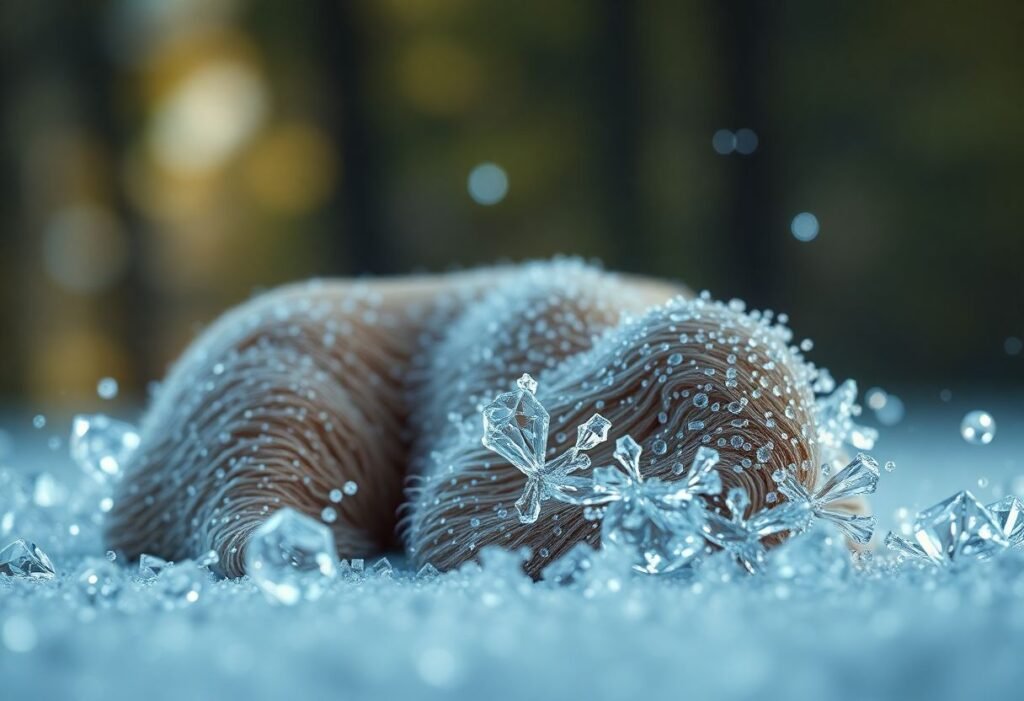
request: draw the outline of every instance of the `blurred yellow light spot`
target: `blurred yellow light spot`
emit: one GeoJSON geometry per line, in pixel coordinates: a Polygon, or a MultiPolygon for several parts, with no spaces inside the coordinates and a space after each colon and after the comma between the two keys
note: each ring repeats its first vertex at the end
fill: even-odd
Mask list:
{"type": "Polygon", "coordinates": [[[50,278],[63,289],[80,294],[99,292],[117,282],[123,275],[129,261],[128,246],[125,234],[115,217],[109,210],[94,204],[82,203],[58,210],[51,216],[43,236],[43,264],[50,278]]]}
{"type": "Polygon", "coordinates": [[[398,69],[398,79],[401,92],[411,103],[424,112],[440,116],[449,116],[462,113],[479,98],[483,82],[483,70],[478,60],[472,54],[452,41],[440,37],[413,42],[400,58],[398,69]]]}
{"type": "Polygon", "coordinates": [[[252,68],[244,64],[230,61],[214,61],[187,74],[177,86],[157,107],[150,126],[149,144],[155,159],[162,167],[180,174],[199,174],[220,167],[240,149],[258,130],[268,111],[268,98],[265,84],[252,68]]]}
{"type": "Polygon", "coordinates": [[[30,359],[30,391],[34,398],[43,401],[51,401],[56,397],[66,397],[70,402],[79,397],[95,397],[96,377],[113,372],[123,375],[127,374],[130,364],[123,348],[110,338],[90,329],[70,323],[62,323],[54,334],[48,336],[45,343],[40,344],[30,359]]]}
{"type": "Polygon", "coordinates": [[[275,127],[254,142],[243,164],[242,178],[252,197],[261,205],[284,214],[297,214],[314,209],[327,198],[335,182],[335,162],[332,145],[321,130],[309,124],[293,123],[275,127]]]}

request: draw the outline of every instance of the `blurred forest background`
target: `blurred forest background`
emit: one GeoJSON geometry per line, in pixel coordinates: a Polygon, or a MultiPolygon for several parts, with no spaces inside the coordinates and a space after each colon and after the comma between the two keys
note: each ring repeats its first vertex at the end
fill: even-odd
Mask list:
{"type": "Polygon", "coordinates": [[[693,287],[789,313],[797,335],[815,338],[814,360],[864,382],[938,389],[965,383],[1018,388],[1024,376],[1024,174],[1024,5],[1017,2],[792,2],[556,0],[397,0],[278,2],[267,0],[42,0],[0,6],[0,397],[27,405],[74,402],[95,393],[99,377],[116,377],[126,395],[137,398],[204,324],[257,290],[304,277],[402,273],[569,253],[601,259],[607,267],[681,279],[693,287]]]}

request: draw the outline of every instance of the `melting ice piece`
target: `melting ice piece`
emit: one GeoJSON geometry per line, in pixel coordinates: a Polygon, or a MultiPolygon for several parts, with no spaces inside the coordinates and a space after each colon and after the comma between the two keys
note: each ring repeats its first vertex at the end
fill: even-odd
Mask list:
{"type": "Polygon", "coordinates": [[[36,545],[23,539],[17,539],[0,550],[0,575],[37,580],[52,580],[55,576],[55,568],[47,555],[36,545]]]}
{"type": "Polygon", "coordinates": [[[794,474],[786,470],[778,470],[771,476],[791,502],[804,502],[808,504],[813,515],[833,523],[855,542],[863,544],[869,542],[873,534],[875,523],[874,517],[854,514],[832,508],[832,505],[855,496],[875,492],[880,474],[878,464],[871,456],[861,453],[844,468],[830,477],[827,481],[812,493],[797,480],[794,474]]]}
{"type": "Polygon", "coordinates": [[[534,395],[538,384],[528,375],[524,374],[517,382],[518,390],[501,394],[483,410],[483,446],[504,458],[528,477],[523,493],[516,505],[521,523],[534,523],[539,515],[542,501],[552,498],[573,503],[590,487],[589,482],[570,473],[590,466],[590,458],[583,453],[606,440],[611,423],[597,413],[577,429],[577,443],[555,459],[547,461],[546,456],[550,416],[534,395]]]}
{"type": "Polygon", "coordinates": [[[699,494],[718,494],[721,490],[721,480],[714,467],[720,457],[716,451],[703,447],[699,449],[691,466],[682,480],[667,481],[656,478],[644,479],[640,469],[641,446],[629,435],[618,439],[614,455],[622,469],[611,466],[595,468],[593,472],[593,494],[583,502],[589,506],[607,503],[602,522],[602,544],[635,551],[634,570],[650,574],[668,573],[689,565],[704,551],[705,542],[701,532],[703,509],[692,503],[699,494]]]}
{"type": "Polygon", "coordinates": [[[743,488],[733,488],[726,494],[726,505],[729,511],[728,517],[711,510],[706,511],[702,532],[709,541],[726,550],[739,560],[746,570],[752,574],[759,572],[767,551],[761,541],[764,537],[785,531],[801,532],[808,527],[811,516],[807,502],[789,501],[770,509],[764,509],[747,519],[743,516],[750,504],[749,494],[743,488]]]}
{"type": "Polygon", "coordinates": [[[995,518],[1000,527],[1003,534],[1007,539],[1010,547],[1018,547],[1024,544],[1024,503],[1016,496],[1010,495],[994,503],[990,504],[986,507],[995,518]]]}
{"type": "Polygon", "coordinates": [[[125,422],[116,420],[101,414],[95,415],[79,415],[74,418],[69,442],[71,458],[82,470],[101,483],[118,480],[122,475],[122,469],[129,456],[139,446],[140,438],[135,427],[125,422]]]}
{"type": "Polygon", "coordinates": [[[246,548],[246,571],[271,602],[292,606],[304,599],[315,600],[322,595],[328,582],[336,577],[336,550],[333,536],[328,526],[288,508],[283,508],[275,513],[254,532],[246,548]]]}
{"type": "Polygon", "coordinates": [[[919,559],[938,566],[955,567],[970,561],[987,559],[1009,546],[1009,542],[998,519],[968,491],[963,491],[917,514],[913,529],[914,543],[890,531],[885,541],[889,548],[903,555],[919,559]]]}
{"type": "Polygon", "coordinates": [[[815,411],[817,426],[817,439],[822,449],[824,462],[834,462],[848,444],[859,450],[872,450],[878,435],[876,430],[857,424],[854,420],[860,413],[860,406],[856,403],[857,385],[853,380],[847,380],[827,396],[815,398],[815,411]]]}

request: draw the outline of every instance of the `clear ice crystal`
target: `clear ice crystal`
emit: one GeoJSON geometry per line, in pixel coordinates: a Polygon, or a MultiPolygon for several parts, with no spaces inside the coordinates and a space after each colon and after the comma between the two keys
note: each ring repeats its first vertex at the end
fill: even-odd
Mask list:
{"type": "Polygon", "coordinates": [[[315,600],[321,596],[330,580],[336,577],[336,550],[332,532],[327,526],[290,508],[283,508],[275,513],[254,532],[246,548],[246,571],[271,602],[292,606],[303,600],[315,600]]]}
{"type": "MultiPolygon", "coordinates": [[[[793,473],[787,470],[777,470],[772,477],[778,483],[780,491],[793,503],[806,503],[814,517],[829,521],[841,529],[850,539],[862,544],[869,542],[874,532],[875,517],[855,514],[834,508],[835,504],[856,496],[875,492],[880,474],[878,463],[871,456],[861,453],[845,467],[833,475],[812,493],[798,481],[793,473]]],[[[793,528],[797,532],[803,529],[793,528]]]]}
{"type": "Polygon", "coordinates": [[[890,531],[885,541],[887,546],[899,554],[944,567],[958,567],[967,562],[988,559],[1008,547],[1010,543],[1003,529],[1004,523],[983,505],[968,491],[962,491],[918,514],[913,525],[913,542],[890,531]]]}
{"type": "Polygon", "coordinates": [[[853,420],[860,414],[861,408],[856,402],[857,386],[855,381],[847,380],[826,396],[818,396],[815,401],[815,417],[817,425],[817,440],[822,450],[823,462],[831,463],[840,460],[846,446],[850,445],[857,450],[871,450],[877,440],[878,432],[874,429],[860,425],[853,420]]]}
{"type": "Polygon", "coordinates": [[[483,432],[482,444],[505,459],[523,473],[527,479],[522,496],[515,502],[521,523],[534,523],[539,516],[542,501],[553,498],[575,504],[588,487],[588,481],[570,474],[590,466],[590,458],[583,453],[607,439],[610,422],[597,413],[577,429],[577,443],[559,456],[549,461],[546,457],[549,427],[549,415],[535,395],[537,384],[529,375],[524,375],[517,382],[518,389],[500,395],[483,410],[483,432]]]}
{"type": "Polygon", "coordinates": [[[154,579],[166,568],[173,563],[154,555],[143,553],[140,557],[138,565],[138,575],[140,579],[147,580],[154,579]]]}
{"type": "Polygon", "coordinates": [[[0,575],[37,580],[53,580],[56,573],[53,565],[48,556],[35,544],[23,539],[17,539],[9,544],[0,551],[0,575]]]}
{"type": "Polygon", "coordinates": [[[675,571],[693,563],[704,550],[706,545],[701,532],[703,509],[694,499],[699,495],[720,493],[722,481],[714,468],[719,458],[717,451],[703,447],[699,449],[689,469],[682,479],[671,481],[643,477],[640,466],[642,447],[629,435],[618,439],[614,456],[622,468],[607,466],[593,469],[593,494],[584,501],[589,506],[605,504],[601,530],[604,545],[634,552],[634,570],[649,574],[659,574],[675,571]]]}
{"type": "Polygon", "coordinates": [[[133,425],[100,414],[95,415],[79,415],[74,418],[69,442],[71,458],[84,472],[101,484],[120,479],[125,462],[134,450],[138,447],[140,440],[139,434],[133,425]]]}
{"type": "Polygon", "coordinates": [[[727,516],[710,509],[706,510],[702,531],[707,540],[724,549],[737,559],[749,573],[755,574],[760,571],[766,555],[766,549],[760,540],[764,537],[786,531],[803,531],[809,526],[810,514],[807,502],[789,501],[773,508],[761,510],[747,519],[744,515],[750,504],[750,499],[746,490],[737,487],[729,490],[726,497],[727,516]]]}
{"type": "Polygon", "coordinates": [[[1024,503],[1017,496],[1009,495],[994,503],[987,505],[987,509],[995,518],[1000,527],[1003,534],[1007,539],[1010,547],[1018,547],[1024,544],[1024,503]]]}

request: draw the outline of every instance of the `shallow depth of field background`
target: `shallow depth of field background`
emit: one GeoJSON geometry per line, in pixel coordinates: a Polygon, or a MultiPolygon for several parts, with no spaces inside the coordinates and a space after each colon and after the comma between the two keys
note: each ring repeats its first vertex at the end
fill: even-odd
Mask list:
{"type": "Polygon", "coordinates": [[[87,2],[64,0],[0,5],[0,403],[43,408],[93,401],[99,377],[117,377],[124,397],[135,402],[203,324],[260,289],[305,277],[403,273],[570,253],[601,260],[611,268],[682,279],[693,287],[789,313],[797,335],[815,338],[813,359],[868,386],[905,387],[936,402],[943,388],[1018,390],[1024,377],[1024,174],[1024,6],[1012,1],[941,5],[931,2],[689,2],[398,0],[289,2],[213,0],[87,2]],[[792,232],[797,214],[813,213],[819,234],[802,242],[792,232]]]}

